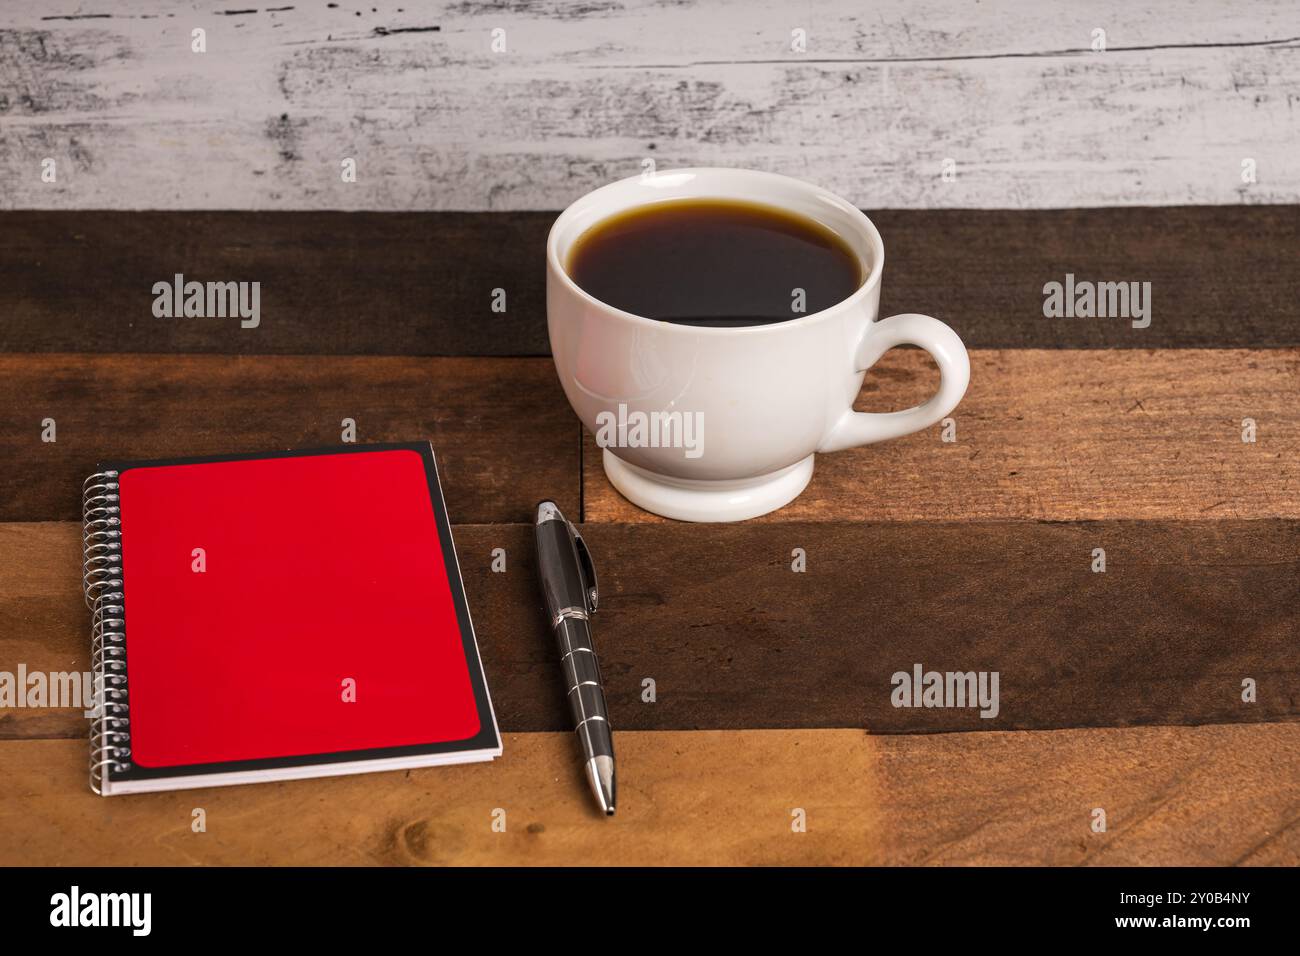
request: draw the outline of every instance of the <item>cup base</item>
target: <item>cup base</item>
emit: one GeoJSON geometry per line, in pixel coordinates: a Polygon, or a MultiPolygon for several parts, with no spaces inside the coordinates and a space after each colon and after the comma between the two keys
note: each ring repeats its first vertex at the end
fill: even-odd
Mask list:
{"type": "Polygon", "coordinates": [[[794,500],[806,487],[813,473],[814,463],[812,455],[790,466],[768,474],[746,479],[728,480],[700,480],[673,478],[655,473],[621,460],[608,449],[603,449],[603,464],[606,475],[617,490],[634,504],[652,513],[679,520],[697,522],[728,522],[745,520],[777,510],[794,500]]]}

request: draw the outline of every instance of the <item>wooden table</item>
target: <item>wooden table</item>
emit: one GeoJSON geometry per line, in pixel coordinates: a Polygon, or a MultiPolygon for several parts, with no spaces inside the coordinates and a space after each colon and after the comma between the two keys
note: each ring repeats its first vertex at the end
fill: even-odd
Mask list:
{"type": "MultiPolygon", "coordinates": [[[[433,440],[506,752],[495,764],[106,799],[87,791],[85,721],[75,709],[0,709],[0,864],[744,863],[1297,864],[1300,849],[1300,315],[1296,304],[1300,214],[1294,206],[1024,212],[872,212],[890,248],[882,311],[927,310],[953,324],[971,347],[972,379],[950,443],[936,429],[881,445],[820,457],[809,489],[785,511],[737,526],[697,526],[658,520],[630,506],[605,481],[593,443],[565,402],[546,351],[541,243],[552,214],[4,212],[0,225],[0,670],[86,670],[89,622],[79,589],[79,483],[99,460],[333,445],[350,417],[360,441],[433,440]],[[616,820],[597,818],[577,772],[550,639],[540,624],[528,513],[545,495],[581,517],[603,576],[598,638],[618,737],[621,802],[616,820]],[[154,319],[150,287],[173,275],[262,282],[262,325],[254,330],[224,319],[154,319]],[[1124,320],[1044,319],[1041,286],[1065,276],[1153,282],[1153,323],[1140,331],[1124,320]],[[892,673],[925,669],[998,671],[1002,702],[993,720],[968,709],[897,709],[890,704],[892,673]],[[507,551],[506,573],[490,570],[493,549],[507,551]],[[57,442],[41,441],[44,419],[55,419],[57,442]],[[506,313],[491,310],[496,288],[507,291],[506,313]],[[806,552],[806,572],[791,571],[794,548],[806,552]],[[1256,442],[1242,441],[1245,418],[1255,420],[1256,442]],[[190,827],[201,806],[207,832],[190,827]]],[[[867,378],[857,407],[877,411],[911,404],[929,392],[937,374],[920,351],[894,351],[867,378]]]]}

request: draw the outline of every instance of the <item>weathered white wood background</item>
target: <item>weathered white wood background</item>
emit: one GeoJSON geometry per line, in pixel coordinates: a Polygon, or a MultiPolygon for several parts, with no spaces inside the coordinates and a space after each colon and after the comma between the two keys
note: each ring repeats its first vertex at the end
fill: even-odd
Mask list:
{"type": "Polygon", "coordinates": [[[868,207],[1053,207],[1142,204],[1296,202],[1300,196],[1300,3],[1294,0],[1075,3],[1068,0],[941,0],[684,2],[625,0],[475,2],[244,0],[0,0],[0,208],[556,209],[598,184],[638,172],[648,156],[661,168],[689,164],[745,165],[811,178],[868,207]],[[206,29],[207,53],[191,53],[191,29],[206,29]],[[41,159],[56,159],[57,183],[41,182],[41,159]],[[340,162],[357,160],[357,183],[342,182],[340,162]],[[1242,160],[1256,160],[1257,183],[1242,182],[1242,160]],[[1095,28],[1106,30],[1107,52],[1090,50],[1095,28]],[[790,49],[795,28],[807,31],[807,52],[790,49]],[[491,51],[492,30],[505,30],[506,53],[491,51]],[[955,182],[940,177],[945,157],[956,161],[955,182]]]}

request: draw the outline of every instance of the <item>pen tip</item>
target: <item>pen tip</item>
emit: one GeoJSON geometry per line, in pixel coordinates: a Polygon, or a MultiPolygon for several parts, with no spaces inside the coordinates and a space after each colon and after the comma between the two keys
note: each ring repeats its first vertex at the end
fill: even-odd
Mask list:
{"type": "Polygon", "coordinates": [[[615,787],[613,758],[602,755],[589,758],[586,767],[587,777],[598,806],[607,817],[615,814],[615,787]]]}

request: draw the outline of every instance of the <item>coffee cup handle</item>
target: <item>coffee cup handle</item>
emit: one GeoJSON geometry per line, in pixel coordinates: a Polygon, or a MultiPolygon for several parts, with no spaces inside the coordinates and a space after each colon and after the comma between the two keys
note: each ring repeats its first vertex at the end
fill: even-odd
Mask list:
{"type": "Polygon", "coordinates": [[[931,355],[939,367],[941,379],[938,391],[925,403],[909,409],[884,413],[866,413],[847,410],[834,425],[823,440],[817,451],[828,452],[873,443],[913,433],[936,423],[955,409],[965,392],[969,381],[969,358],[963,343],[951,328],[937,319],[921,314],[900,314],[872,324],[858,347],[855,370],[867,371],[891,348],[907,344],[921,347],[931,355]]]}

